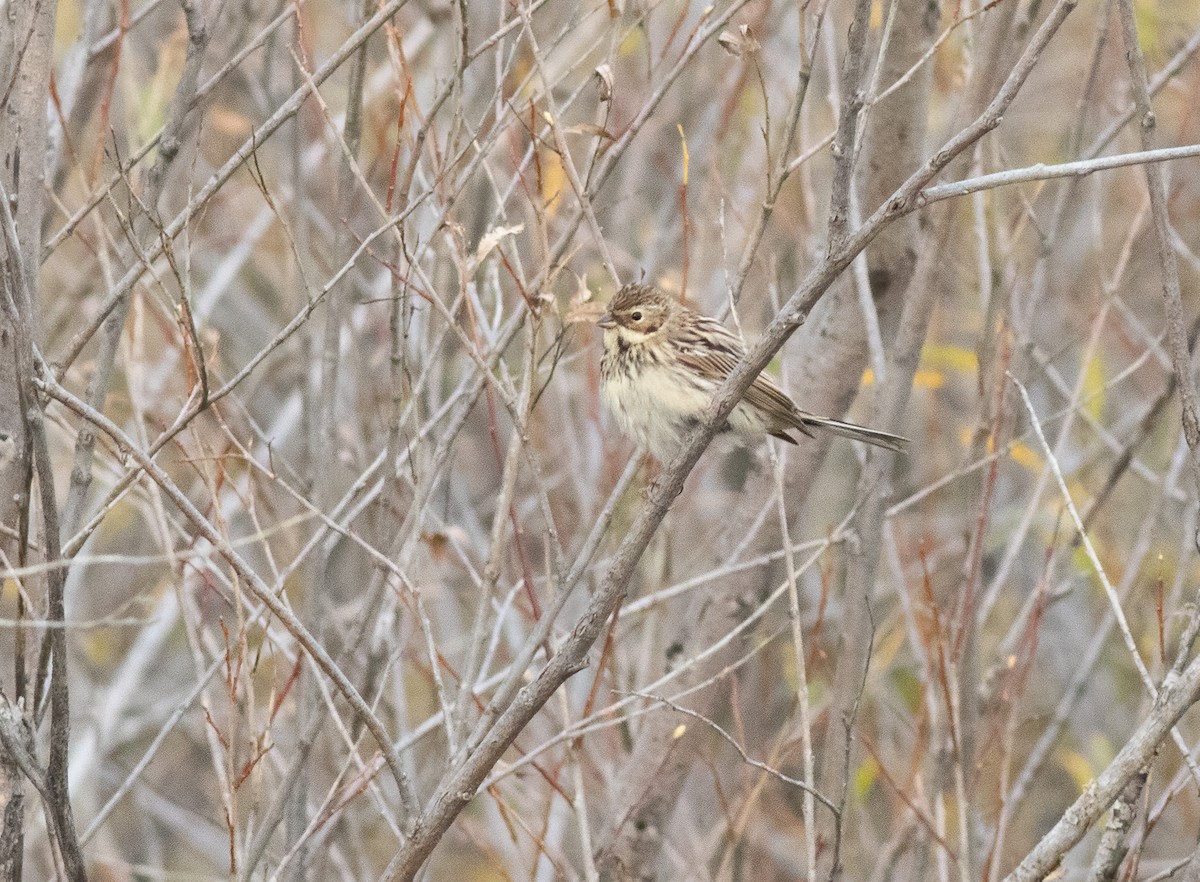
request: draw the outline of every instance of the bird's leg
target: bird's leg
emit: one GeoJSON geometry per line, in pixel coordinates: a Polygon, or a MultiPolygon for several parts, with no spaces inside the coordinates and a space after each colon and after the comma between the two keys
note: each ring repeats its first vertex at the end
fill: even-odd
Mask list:
{"type": "Polygon", "coordinates": [[[642,491],[644,497],[649,499],[657,487],[658,480],[662,470],[662,465],[655,456],[648,456],[646,460],[646,472],[647,482],[642,491]]]}

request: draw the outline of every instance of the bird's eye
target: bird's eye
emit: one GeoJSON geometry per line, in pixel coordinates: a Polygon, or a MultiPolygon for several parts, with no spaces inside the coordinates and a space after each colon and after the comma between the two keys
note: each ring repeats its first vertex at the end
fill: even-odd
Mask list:
{"type": "Polygon", "coordinates": [[[642,311],[635,311],[631,314],[631,318],[634,322],[638,322],[642,320],[643,316],[642,311]]]}

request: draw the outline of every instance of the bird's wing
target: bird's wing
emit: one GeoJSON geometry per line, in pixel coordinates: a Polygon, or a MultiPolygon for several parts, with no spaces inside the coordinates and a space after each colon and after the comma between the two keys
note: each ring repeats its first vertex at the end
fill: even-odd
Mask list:
{"type": "MultiPolygon", "coordinates": [[[[841,436],[896,451],[904,451],[910,440],[897,435],[837,420],[819,417],[798,408],[786,393],[765,374],[760,374],[746,393],[743,401],[758,410],[767,421],[767,432],[794,443],[794,439],[786,434],[786,430],[794,429],[811,437],[813,428],[821,428],[841,436]]],[[[670,338],[675,341],[679,359],[685,366],[712,383],[719,384],[729,375],[745,353],[739,339],[716,321],[704,316],[697,315],[670,338]]]]}
{"type": "MultiPolygon", "coordinates": [[[[719,323],[705,316],[696,315],[694,320],[681,329],[675,338],[680,361],[686,366],[707,379],[719,384],[730,374],[745,352],[740,340],[719,323]]],[[[759,374],[745,395],[744,401],[780,422],[783,427],[795,427],[805,431],[798,409],[792,400],[766,374],[759,374]]]]}

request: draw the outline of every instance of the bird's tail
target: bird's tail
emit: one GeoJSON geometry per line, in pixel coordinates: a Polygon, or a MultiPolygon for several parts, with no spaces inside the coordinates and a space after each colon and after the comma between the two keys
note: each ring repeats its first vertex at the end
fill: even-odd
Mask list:
{"type": "Polygon", "coordinates": [[[818,428],[846,438],[860,441],[890,450],[903,452],[911,441],[907,438],[879,430],[837,420],[804,414],[801,418],[802,430],[818,428]]]}

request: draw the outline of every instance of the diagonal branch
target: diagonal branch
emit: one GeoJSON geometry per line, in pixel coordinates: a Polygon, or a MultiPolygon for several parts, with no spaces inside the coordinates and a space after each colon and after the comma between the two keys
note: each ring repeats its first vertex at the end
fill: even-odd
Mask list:
{"type": "Polygon", "coordinates": [[[826,258],[813,269],[709,403],[700,425],[693,430],[684,446],[650,488],[647,499],[615,555],[609,571],[567,639],[534,680],[523,687],[480,744],[442,778],[413,835],[396,854],[383,877],[390,882],[413,879],[459,812],[471,801],[490,768],[499,760],[520,732],[567,679],[588,666],[587,653],[599,637],[611,615],[625,597],[634,568],[682,487],[686,478],[721,425],[753,381],[851,261],[891,222],[917,208],[921,189],[960,154],[997,126],[1056,32],[1079,0],[1059,0],[1039,27],[994,99],[975,121],[953,137],[858,228],[830,250],[826,258]]]}
{"type": "Polygon", "coordinates": [[[186,496],[165,471],[144,452],[119,426],[58,384],[50,370],[44,365],[42,378],[36,381],[40,390],[107,435],[131,456],[205,539],[210,542],[249,588],[252,594],[278,618],[317,665],[332,681],[374,737],[395,778],[406,811],[412,818],[419,808],[414,790],[389,736],[382,723],[328,652],[303,625],[292,611],[186,496]]]}

